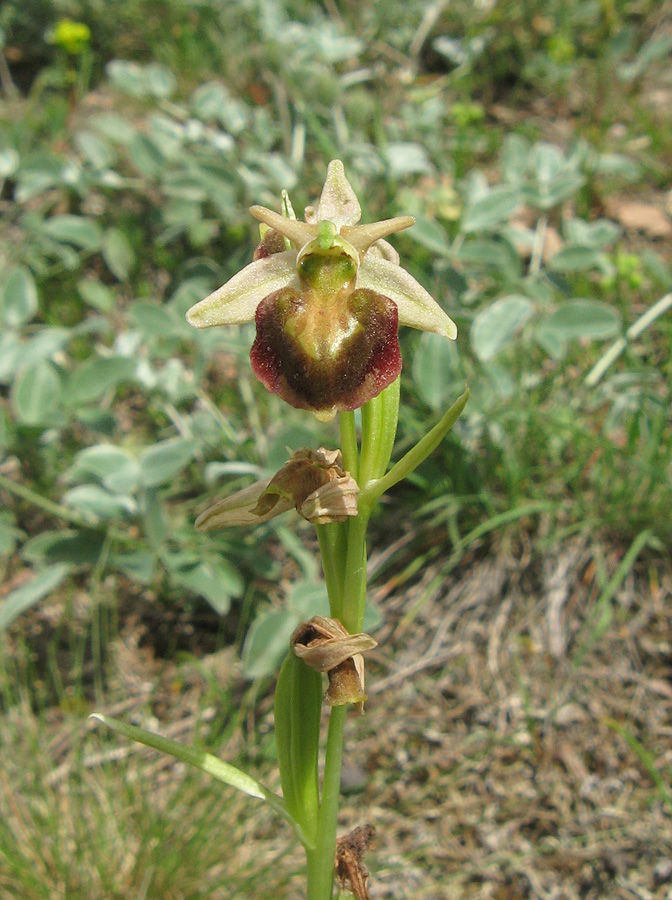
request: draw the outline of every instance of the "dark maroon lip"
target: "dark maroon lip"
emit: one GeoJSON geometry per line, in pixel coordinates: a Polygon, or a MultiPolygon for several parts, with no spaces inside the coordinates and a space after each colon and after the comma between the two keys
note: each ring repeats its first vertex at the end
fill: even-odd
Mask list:
{"type": "Polygon", "coordinates": [[[260,302],[256,314],[257,335],[251,351],[251,362],[254,373],[264,386],[294,407],[319,412],[356,409],[376,396],[399,376],[402,363],[398,337],[398,311],[392,300],[366,288],[355,290],[343,299],[335,334],[325,334],[323,342],[311,335],[311,353],[307,353],[301,338],[303,325],[310,316],[309,303],[314,299],[289,287],[275,292],[260,302]],[[348,329],[339,335],[345,319],[348,329]]]}

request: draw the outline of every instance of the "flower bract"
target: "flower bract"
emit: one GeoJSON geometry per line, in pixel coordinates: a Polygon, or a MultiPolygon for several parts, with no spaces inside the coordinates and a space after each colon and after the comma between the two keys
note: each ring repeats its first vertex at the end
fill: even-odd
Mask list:
{"type": "Polygon", "coordinates": [[[457,327],[425,289],[399,263],[399,256],[384,238],[414,224],[413,217],[403,216],[359,226],[361,207],[338,159],[329,164],[327,176],[317,207],[307,209],[305,222],[256,205],[249,211],[261,223],[262,237],[253,262],[188,311],[187,320],[196,327],[236,325],[255,320],[257,334],[250,354],[254,373],[266,387],[297,408],[312,410],[320,418],[329,419],[339,410],[354,410],[373,398],[398,377],[402,366],[397,325],[406,325],[455,339],[457,327]]]}

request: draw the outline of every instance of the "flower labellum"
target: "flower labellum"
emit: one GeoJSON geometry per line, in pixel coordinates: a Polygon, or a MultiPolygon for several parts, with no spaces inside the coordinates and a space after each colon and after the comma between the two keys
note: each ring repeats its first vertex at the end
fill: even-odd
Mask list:
{"type": "Polygon", "coordinates": [[[325,524],[345,521],[347,517],[357,515],[357,498],[359,491],[356,481],[342,469],[342,456],[339,450],[330,451],[323,448],[314,451],[308,448],[301,448],[295,452],[290,460],[272,477],[256,483],[216,503],[200,514],[195,523],[197,530],[203,531],[234,526],[259,524],[277,516],[294,507],[301,516],[314,524],[325,524]]]}
{"type": "MultiPolygon", "coordinates": [[[[196,327],[242,324],[255,319],[257,334],[251,353],[252,371],[266,387],[297,408],[310,410],[322,419],[329,419],[339,410],[354,410],[373,398],[397,378],[402,368],[397,325],[406,325],[455,339],[456,326],[420,284],[400,266],[397,253],[384,238],[415,223],[410,215],[359,226],[361,207],[338,159],[330,163],[318,206],[306,209],[306,222],[257,206],[249,212],[262,223],[262,235],[253,262],[187,313],[188,322],[196,327]]],[[[291,213],[291,207],[285,197],[284,208],[291,213]]]]}

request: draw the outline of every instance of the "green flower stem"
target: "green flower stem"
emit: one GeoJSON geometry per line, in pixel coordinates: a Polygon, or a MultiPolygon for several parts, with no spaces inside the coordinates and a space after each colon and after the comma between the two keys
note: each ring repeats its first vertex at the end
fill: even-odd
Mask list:
{"type": "Polygon", "coordinates": [[[362,427],[361,454],[358,483],[364,485],[374,477],[375,466],[381,433],[382,411],[381,394],[362,407],[362,427]]]}
{"type": "Polygon", "coordinates": [[[307,900],[331,900],[333,891],[334,867],[337,821],[340,798],[340,786],[343,740],[347,705],[331,708],[325,758],[325,765],[318,823],[317,840],[315,850],[307,851],[308,871],[307,900]]]}
{"type": "Polygon", "coordinates": [[[344,585],[343,573],[345,569],[347,554],[347,523],[331,524],[316,526],[317,534],[330,607],[330,613],[332,617],[340,619],[342,613],[344,585]]]}
{"type": "MultiPolygon", "coordinates": [[[[331,616],[340,620],[349,633],[359,633],[363,627],[366,593],[366,532],[371,512],[381,495],[416,468],[436,447],[461,414],[469,395],[468,388],[429,433],[385,474],[396,436],[399,400],[399,379],[362,408],[362,455],[358,456],[354,414],[341,413],[340,424],[344,468],[360,481],[358,515],[341,524],[318,526],[317,531],[329,597],[331,616]]],[[[347,705],[331,708],[315,848],[307,850],[308,872],[308,900],[331,900],[333,891],[334,865],[344,732],[347,705]]]]}
{"type": "Polygon", "coordinates": [[[344,575],[344,596],[340,619],[346,630],[353,634],[361,631],[363,619],[366,593],[366,534],[370,511],[366,509],[360,509],[358,516],[353,518],[348,524],[347,554],[344,575]]]}
{"type": "Polygon", "coordinates": [[[362,454],[358,482],[362,487],[372,480],[381,478],[387,469],[395,440],[397,427],[400,389],[400,377],[379,395],[362,408],[362,454]]]}
{"type": "Polygon", "coordinates": [[[342,412],[339,417],[340,427],[341,448],[343,459],[344,469],[351,474],[354,479],[359,482],[359,460],[356,429],[354,412],[342,412]]]}
{"type": "MultiPolygon", "coordinates": [[[[339,619],[348,631],[356,633],[362,630],[366,595],[366,533],[373,502],[360,505],[359,514],[346,523],[318,526],[317,531],[332,617],[339,619]]],[[[308,900],[332,900],[338,811],[340,802],[340,778],[347,705],[331,709],[325,756],[325,766],[318,819],[317,841],[314,850],[307,850],[308,874],[308,900]]],[[[341,438],[344,467],[363,484],[381,477],[388,465],[396,433],[399,398],[399,379],[362,409],[362,442],[361,459],[358,453],[354,413],[342,413],[340,419],[341,438]]]]}

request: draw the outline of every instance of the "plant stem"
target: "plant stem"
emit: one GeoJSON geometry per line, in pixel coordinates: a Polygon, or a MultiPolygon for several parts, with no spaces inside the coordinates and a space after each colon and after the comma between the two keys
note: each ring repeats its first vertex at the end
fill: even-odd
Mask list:
{"type": "Polygon", "coordinates": [[[341,448],[344,464],[344,469],[350,473],[355,480],[359,481],[359,462],[355,421],[354,412],[342,412],[339,417],[340,425],[341,448]]]}
{"type": "Polygon", "coordinates": [[[334,865],[336,842],[337,819],[340,797],[340,781],[344,730],[347,706],[338,706],[331,709],[325,757],[325,765],[320,806],[316,847],[313,851],[307,851],[308,872],[307,900],[331,900],[333,891],[334,865]]]}
{"type": "MultiPolygon", "coordinates": [[[[341,524],[318,526],[317,531],[329,597],[331,616],[340,620],[349,633],[357,633],[362,630],[366,593],[366,531],[374,502],[361,502],[358,515],[341,524]]],[[[315,848],[307,851],[308,873],[308,900],[332,900],[337,824],[340,796],[340,779],[345,722],[348,705],[331,708],[325,756],[325,763],[315,848]]],[[[399,380],[362,409],[362,439],[361,458],[358,449],[354,414],[350,412],[340,413],[341,445],[345,469],[362,484],[382,477],[388,464],[396,432],[399,396],[399,380]]]]}
{"type": "Polygon", "coordinates": [[[83,517],[52,501],[40,495],[31,489],[0,474],[0,488],[12,493],[49,514],[62,519],[83,528],[95,528],[94,524],[83,517]]]}
{"type": "Polygon", "coordinates": [[[344,585],[343,574],[345,569],[347,548],[346,549],[347,532],[345,523],[332,523],[325,525],[318,525],[316,528],[325,580],[328,594],[331,616],[340,619],[342,614],[344,585]]]}
{"type": "Polygon", "coordinates": [[[347,552],[344,576],[344,593],[340,619],[345,628],[351,633],[356,633],[361,630],[363,618],[366,590],[366,534],[369,516],[369,509],[360,509],[358,516],[353,518],[348,524],[347,543],[347,552]]]}

